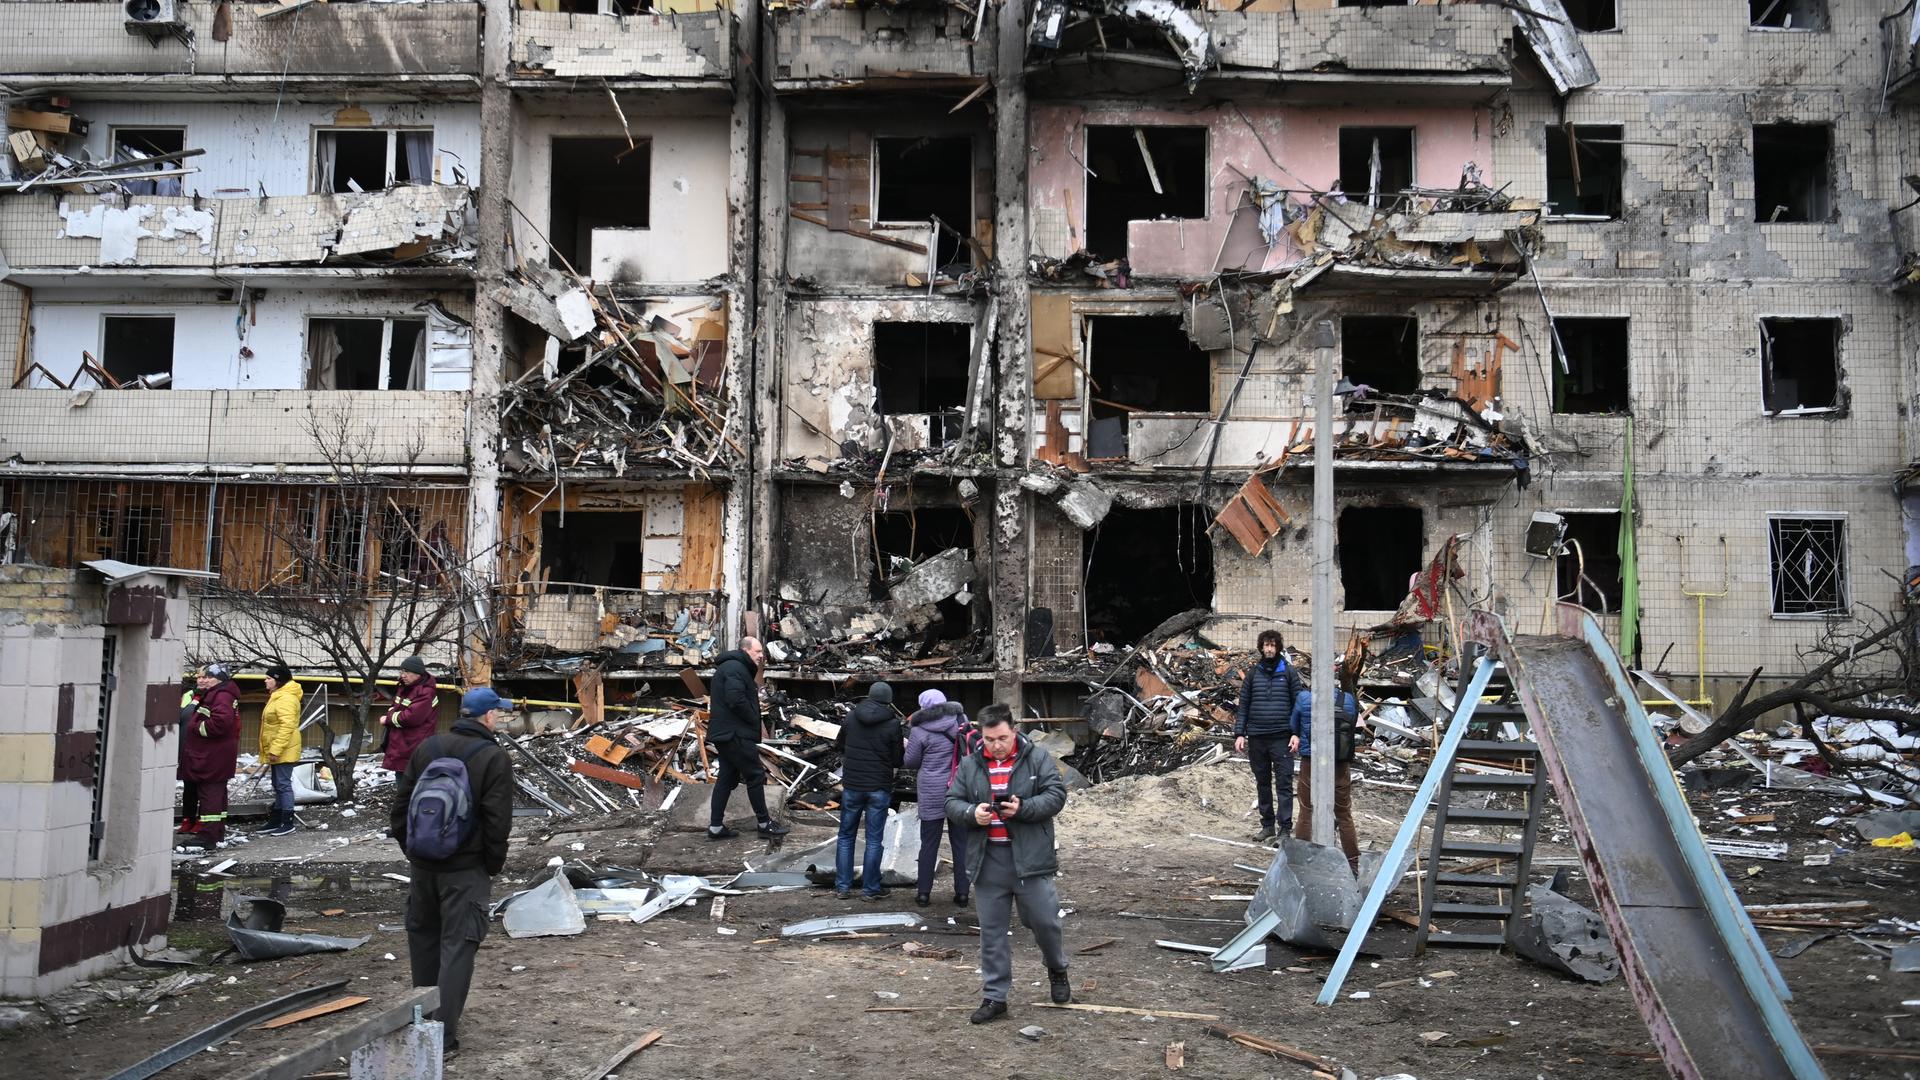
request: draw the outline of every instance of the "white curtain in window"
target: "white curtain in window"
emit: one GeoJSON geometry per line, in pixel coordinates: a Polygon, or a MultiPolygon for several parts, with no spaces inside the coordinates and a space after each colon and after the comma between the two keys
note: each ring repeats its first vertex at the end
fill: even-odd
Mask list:
{"type": "Polygon", "coordinates": [[[336,363],[341,353],[333,322],[325,320],[310,320],[308,324],[308,350],[309,366],[306,386],[308,390],[336,390],[336,363]]]}
{"type": "Polygon", "coordinates": [[[404,390],[424,390],[427,359],[428,334],[423,324],[415,337],[407,380],[404,390]]]}
{"type": "Polygon", "coordinates": [[[317,135],[314,188],[315,193],[332,193],[335,189],[335,176],[337,149],[336,133],[329,131],[321,131],[317,135]]]}
{"type": "Polygon", "coordinates": [[[433,131],[404,131],[400,133],[401,146],[405,161],[408,180],[416,184],[428,184],[434,181],[432,164],[433,152],[433,131]]]}

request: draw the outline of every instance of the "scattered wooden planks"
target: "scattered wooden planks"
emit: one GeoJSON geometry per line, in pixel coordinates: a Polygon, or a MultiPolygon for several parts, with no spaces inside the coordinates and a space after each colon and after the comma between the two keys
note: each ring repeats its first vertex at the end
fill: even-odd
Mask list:
{"type": "Polygon", "coordinates": [[[371,998],[364,996],[347,996],[318,1004],[280,1016],[255,1026],[254,1030],[273,1030],[299,1023],[307,1020],[345,1010],[368,1002],[371,998]]]}
{"type": "Polygon", "coordinates": [[[1208,1034],[1228,1040],[1244,1047],[1310,1067],[1337,1076],[1340,1068],[1332,1062],[1304,1050],[1245,1032],[1235,1030],[1216,1024],[1211,1024],[1206,1029],[1208,1034]]]}

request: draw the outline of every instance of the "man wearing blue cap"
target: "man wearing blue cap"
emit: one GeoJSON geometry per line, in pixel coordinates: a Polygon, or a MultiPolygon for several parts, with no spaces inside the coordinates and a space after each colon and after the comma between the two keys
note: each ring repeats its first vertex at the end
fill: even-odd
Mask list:
{"type": "Polygon", "coordinates": [[[439,986],[440,1004],[434,1015],[444,1026],[444,1049],[449,1053],[459,1048],[458,1025],[468,991],[477,949],[487,930],[491,879],[504,868],[512,819],[514,783],[510,758],[494,738],[494,730],[514,705],[486,686],[467,690],[461,699],[460,716],[449,732],[428,738],[415,749],[397,784],[391,819],[392,833],[408,856],[412,873],[405,921],[413,986],[439,986]]]}

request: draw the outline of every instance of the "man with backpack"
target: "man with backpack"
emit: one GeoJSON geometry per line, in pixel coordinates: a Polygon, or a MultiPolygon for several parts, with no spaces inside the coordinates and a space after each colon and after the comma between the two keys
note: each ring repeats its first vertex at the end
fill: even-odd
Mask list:
{"type": "Polygon", "coordinates": [[[411,884],[405,921],[413,986],[438,985],[441,1002],[434,1015],[444,1026],[444,1049],[449,1052],[459,1049],[458,1025],[468,992],[477,949],[487,930],[491,879],[504,868],[512,819],[514,786],[511,761],[493,733],[514,705],[488,687],[469,689],[462,697],[459,718],[448,733],[432,736],[418,746],[397,782],[391,817],[392,832],[410,860],[411,884]]]}
{"type": "MultiPolygon", "coordinates": [[[[1357,697],[1347,689],[1341,687],[1335,698],[1334,818],[1341,845],[1354,872],[1358,873],[1359,849],[1352,815],[1350,771],[1357,731],[1360,724],[1357,697]]],[[[1298,814],[1293,832],[1296,839],[1311,840],[1313,810],[1311,790],[1311,728],[1312,690],[1302,690],[1294,699],[1290,720],[1292,731],[1290,747],[1301,758],[1296,795],[1298,814]]]]}
{"type": "Polygon", "coordinates": [[[1257,640],[1258,657],[1245,676],[1236,711],[1235,752],[1246,753],[1254,776],[1261,827],[1254,839],[1265,840],[1290,831],[1294,825],[1293,774],[1294,758],[1286,746],[1297,696],[1303,692],[1302,680],[1285,656],[1283,638],[1277,629],[1262,631],[1257,640]]]}

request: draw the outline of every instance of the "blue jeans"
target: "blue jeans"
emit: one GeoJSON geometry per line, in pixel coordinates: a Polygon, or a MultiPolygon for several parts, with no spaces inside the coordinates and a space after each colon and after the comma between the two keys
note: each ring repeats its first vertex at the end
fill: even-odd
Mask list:
{"type": "Polygon", "coordinates": [[[883,835],[890,800],[890,791],[867,792],[843,790],[836,856],[836,891],[850,891],[853,880],[853,857],[855,838],[864,816],[866,837],[862,875],[863,892],[876,896],[881,890],[882,871],[883,835]]]}
{"type": "Polygon", "coordinates": [[[290,823],[295,804],[293,779],[294,763],[274,764],[270,766],[274,797],[274,808],[290,823]]]}

